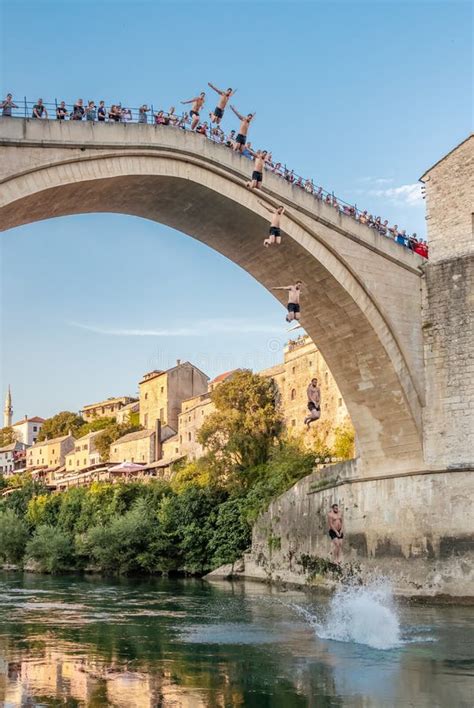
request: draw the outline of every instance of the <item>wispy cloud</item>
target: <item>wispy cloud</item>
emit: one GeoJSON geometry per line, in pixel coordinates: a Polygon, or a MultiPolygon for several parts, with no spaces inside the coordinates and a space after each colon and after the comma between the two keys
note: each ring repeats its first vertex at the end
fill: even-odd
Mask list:
{"type": "Polygon", "coordinates": [[[380,185],[389,184],[393,182],[393,178],[379,178],[370,176],[366,176],[358,179],[358,182],[363,183],[369,183],[373,185],[380,185]]]}
{"type": "Polygon", "coordinates": [[[399,205],[418,206],[422,201],[421,185],[417,183],[384,189],[370,189],[367,193],[372,196],[382,197],[390,200],[395,204],[399,205]]]}
{"type": "Polygon", "coordinates": [[[274,334],[281,333],[281,326],[273,325],[240,318],[217,318],[215,319],[198,320],[191,324],[167,328],[151,329],[143,329],[120,327],[108,327],[72,321],[67,322],[70,326],[98,334],[109,336],[148,337],[193,337],[227,333],[234,334],[269,333],[274,334]]]}

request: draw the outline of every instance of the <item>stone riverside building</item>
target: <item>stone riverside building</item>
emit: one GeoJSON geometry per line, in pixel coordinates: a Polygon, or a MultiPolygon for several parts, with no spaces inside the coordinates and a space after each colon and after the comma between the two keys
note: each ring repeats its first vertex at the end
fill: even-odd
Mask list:
{"type": "Polygon", "coordinates": [[[85,405],[80,412],[80,414],[85,421],[89,422],[97,418],[108,417],[116,417],[119,411],[133,403],[137,399],[127,396],[123,396],[121,397],[110,398],[99,402],[85,405]]]}
{"type": "MultiPolygon", "coordinates": [[[[160,460],[167,455],[164,454],[163,447],[166,441],[175,437],[175,431],[171,427],[166,425],[162,426],[159,420],[155,429],[146,429],[130,433],[120,438],[110,445],[110,463],[131,462],[139,464],[149,464],[160,460]]],[[[177,454],[173,455],[171,448],[169,451],[169,459],[179,456],[177,454]]]]}
{"type": "Polygon", "coordinates": [[[139,383],[140,423],[146,429],[153,429],[156,420],[160,420],[163,425],[169,425],[176,433],[178,426],[178,417],[181,410],[182,401],[192,396],[199,395],[207,391],[208,376],[190,362],[181,363],[178,359],[176,366],[164,371],[155,370],[145,374],[139,383]]]}

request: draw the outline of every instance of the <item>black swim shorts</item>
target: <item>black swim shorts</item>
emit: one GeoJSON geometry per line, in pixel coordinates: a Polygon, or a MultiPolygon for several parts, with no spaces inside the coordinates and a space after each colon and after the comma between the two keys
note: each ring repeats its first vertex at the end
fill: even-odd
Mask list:
{"type": "Polygon", "coordinates": [[[245,145],[246,143],[246,136],[242,134],[239,133],[236,138],[236,143],[237,143],[241,145],[245,145]]]}
{"type": "Polygon", "coordinates": [[[193,116],[198,116],[199,118],[199,112],[192,110],[191,109],[190,114],[191,118],[193,116]]]}
{"type": "Polygon", "coordinates": [[[220,107],[216,107],[214,111],[214,116],[217,118],[222,119],[224,112],[220,107]]]}
{"type": "Polygon", "coordinates": [[[252,181],[261,182],[262,182],[263,176],[261,172],[257,171],[253,171],[252,176],[252,181]]]}
{"type": "Polygon", "coordinates": [[[276,237],[279,237],[281,232],[279,227],[270,226],[269,230],[269,234],[276,237]]]}
{"type": "Polygon", "coordinates": [[[287,307],[288,311],[288,312],[299,313],[300,311],[300,305],[296,303],[288,303],[287,307]]]}
{"type": "Polygon", "coordinates": [[[337,539],[335,538],[342,539],[344,536],[343,532],[339,537],[334,530],[330,529],[329,531],[329,535],[331,539],[332,540],[337,539]]]}

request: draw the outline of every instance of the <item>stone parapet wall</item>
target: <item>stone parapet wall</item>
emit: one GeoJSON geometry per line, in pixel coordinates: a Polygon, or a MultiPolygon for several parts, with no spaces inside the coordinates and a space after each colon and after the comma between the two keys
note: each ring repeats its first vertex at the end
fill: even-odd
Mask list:
{"type": "Polygon", "coordinates": [[[474,470],[427,472],[390,477],[360,478],[356,461],[331,466],[307,476],[271,504],[267,512],[261,515],[254,526],[251,552],[245,558],[245,577],[267,580],[306,584],[308,579],[301,563],[302,556],[330,559],[331,544],[327,531],[327,515],[331,504],[337,502],[344,513],[344,560],[359,569],[364,578],[383,575],[391,580],[397,592],[403,594],[474,596],[474,470]]]}

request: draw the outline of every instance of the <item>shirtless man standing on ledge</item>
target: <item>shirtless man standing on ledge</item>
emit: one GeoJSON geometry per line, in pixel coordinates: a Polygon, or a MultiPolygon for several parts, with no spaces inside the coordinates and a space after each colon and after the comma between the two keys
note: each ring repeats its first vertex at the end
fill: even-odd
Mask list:
{"type": "Polygon", "coordinates": [[[195,130],[199,122],[200,111],[205,101],[205,92],[201,92],[199,96],[186,101],[180,101],[183,105],[187,104],[192,103],[192,107],[190,111],[190,115],[192,119],[191,130],[195,130]]]}
{"type": "Polygon", "coordinates": [[[328,532],[332,542],[333,549],[332,553],[333,559],[336,564],[340,564],[342,559],[342,546],[344,534],[343,533],[343,527],[341,513],[337,504],[336,503],[332,505],[328,515],[328,532]]]}
{"type": "Polygon", "coordinates": [[[244,148],[247,141],[247,136],[250,123],[256,115],[255,113],[250,113],[245,117],[238,112],[235,107],[231,105],[231,109],[238,118],[240,119],[241,123],[239,128],[239,132],[236,137],[234,150],[238,151],[242,153],[244,148]]]}
{"type": "Polygon", "coordinates": [[[264,241],[264,246],[267,247],[276,243],[278,246],[281,242],[281,232],[280,227],[281,217],[285,211],[283,205],[279,206],[275,209],[268,207],[265,203],[258,199],[259,204],[263,206],[272,216],[269,231],[269,235],[264,241]]]}
{"type": "Polygon", "coordinates": [[[211,123],[216,123],[218,126],[221,120],[222,120],[227,103],[231,96],[235,94],[236,90],[229,88],[225,91],[221,90],[216,87],[210,82],[208,82],[209,87],[216,91],[220,96],[218,103],[213,113],[209,113],[211,123]]]}

